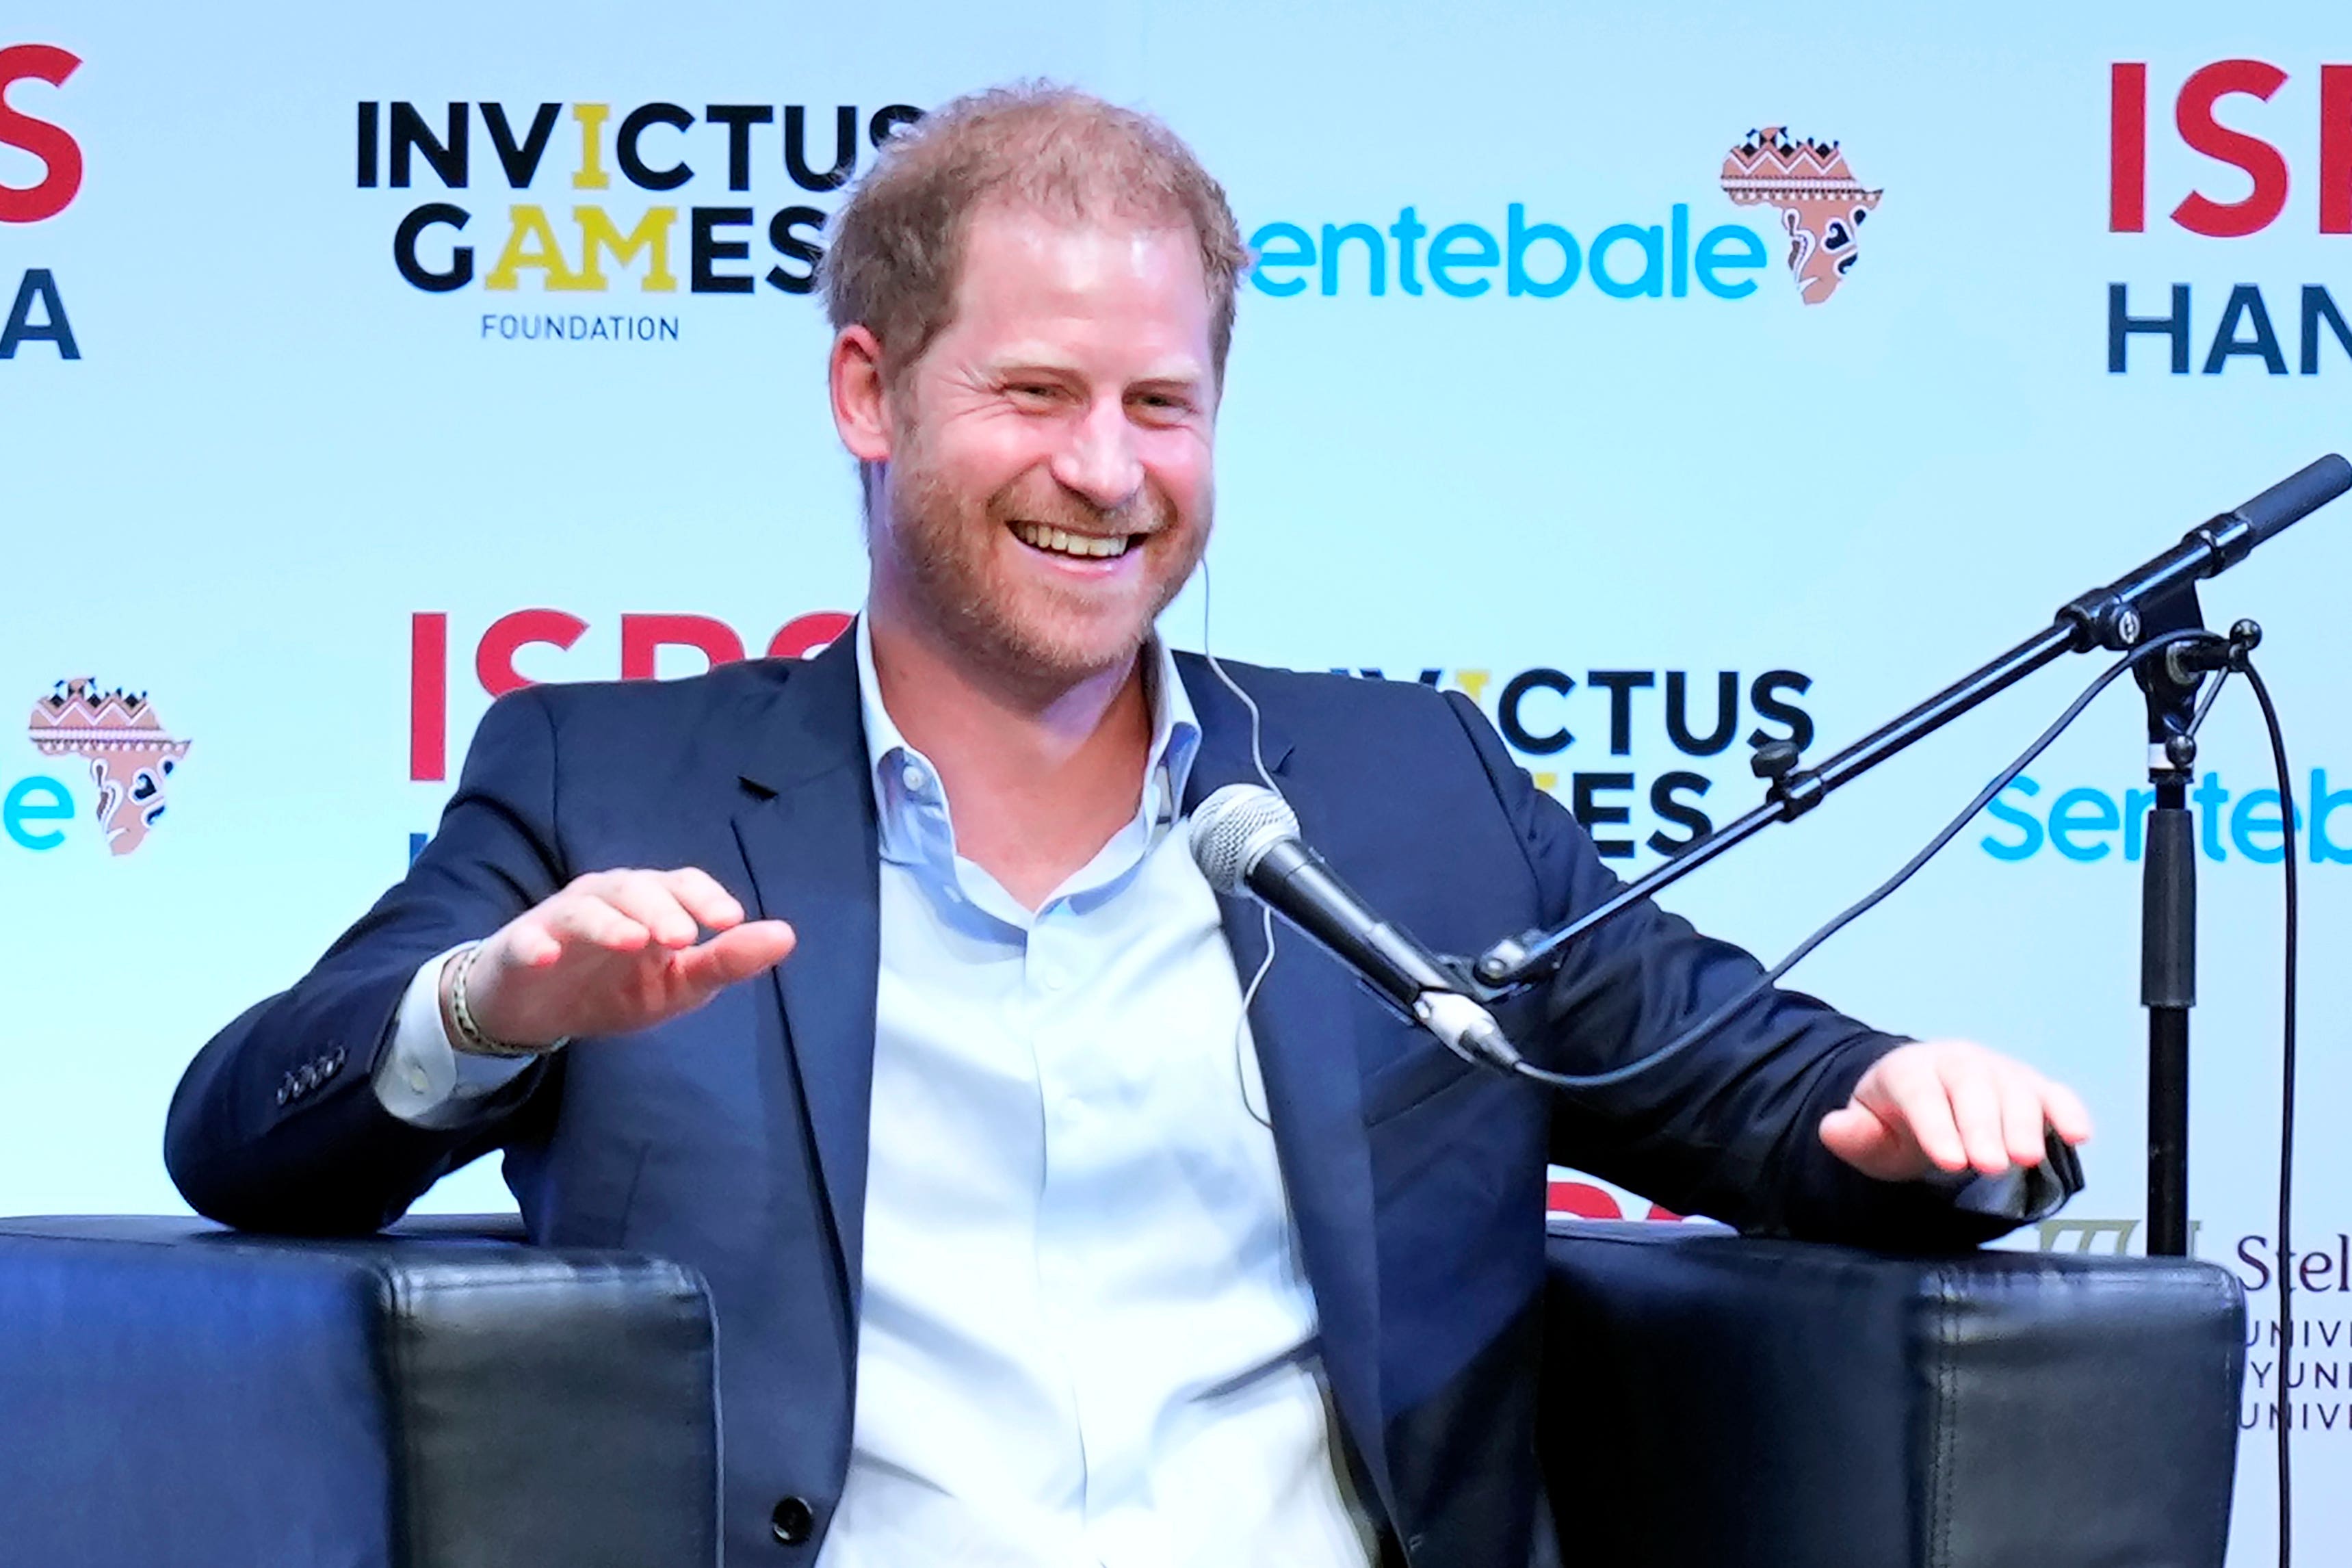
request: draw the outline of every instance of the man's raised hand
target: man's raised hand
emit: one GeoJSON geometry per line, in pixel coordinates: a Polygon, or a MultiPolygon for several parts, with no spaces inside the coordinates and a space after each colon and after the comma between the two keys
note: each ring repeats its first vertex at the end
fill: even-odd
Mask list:
{"type": "MultiPolygon", "coordinates": [[[[646,1027],[698,1008],[726,987],[772,967],[793,950],[796,935],[780,921],[747,921],[741,905],[706,872],[688,868],[672,870],[617,869],[583,875],[485,940],[467,980],[468,1008],[480,1033],[513,1045],[546,1045],[566,1037],[621,1033],[646,1027]]],[[[451,1039],[458,1038],[451,1004],[455,958],[441,975],[441,1006],[451,1039]]]]}

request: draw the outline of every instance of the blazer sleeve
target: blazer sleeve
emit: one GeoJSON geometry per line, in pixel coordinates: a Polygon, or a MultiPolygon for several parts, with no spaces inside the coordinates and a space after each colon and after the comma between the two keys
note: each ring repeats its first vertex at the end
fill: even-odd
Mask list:
{"type": "MultiPolygon", "coordinates": [[[[1904,1040],[1871,1028],[1801,993],[1776,987],[1747,1005],[1710,1036],[1654,1068],[1612,1088],[1556,1096],[1552,1121],[1552,1158],[1636,1190],[1680,1212],[1707,1215],[1750,1231],[1899,1249],[1970,1247],[2011,1229],[2011,1223],[1956,1208],[1951,1184],[1883,1183],[1835,1158],[1817,1136],[1822,1118],[1846,1102],[1867,1068],[1904,1040]]],[[[1630,1063],[1664,1045],[1759,977],[1763,966],[1739,947],[1702,935],[1686,921],[1644,900],[1580,939],[1541,997],[1538,1032],[1522,1044],[1533,1060],[1559,1071],[1589,1075],[1630,1063]]],[[[1569,812],[1534,785],[1475,707],[1456,694],[1454,705],[1530,863],[1549,926],[1598,905],[1622,887],[1569,812]]]]}
{"type": "Polygon", "coordinates": [[[544,696],[527,688],[496,701],[482,721],[437,831],[404,879],[345,932],[293,988],[257,1004],[211,1039],[186,1070],[171,1103],[165,1136],[165,1163],[183,1195],[200,1214],[239,1227],[307,1234],[366,1234],[394,1221],[438,1177],[509,1140],[520,1116],[551,1109],[556,1064],[542,1059],[501,1090],[478,1121],[436,1132],[394,1118],[379,1101],[373,1084],[405,988],[424,962],[455,945],[487,936],[569,879],[558,851],[556,730],[544,696]]]}

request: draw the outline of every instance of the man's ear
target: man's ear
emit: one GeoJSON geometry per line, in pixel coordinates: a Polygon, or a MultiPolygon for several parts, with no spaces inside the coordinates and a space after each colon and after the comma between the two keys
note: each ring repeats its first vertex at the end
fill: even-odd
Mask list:
{"type": "Polygon", "coordinates": [[[880,343],[872,331],[860,323],[842,328],[834,341],[829,364],[829,389],[836,430],[845,448],[863,463],[887,462],[891,455],[893,430],[882,373],[880,343]]]}

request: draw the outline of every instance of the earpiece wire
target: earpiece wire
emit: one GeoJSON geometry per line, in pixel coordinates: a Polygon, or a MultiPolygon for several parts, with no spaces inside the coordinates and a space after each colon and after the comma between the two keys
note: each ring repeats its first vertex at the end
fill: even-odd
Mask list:
{"type": "MultiPolygon", "coordinates": [[[[1214,654],[1211,635],[1213,601],[1209,563],[1204,555],[1201,566],[1202,610],[1202,655],[1215,677],[1244,707],[1250,717],[1252,763],[1264,786],[1278,796],[1281,793],[1266,765],[1262,751],[1263,721],[1259,705],[1230,676],[1214,654]]],[[[1234,1071],[1245,1110],[1262,1126],[1272,1127],[1268,1114],[1252,1102],[1244,1053],[1249,1011],[1275,958],[1275,926],[1272,910],[1261,905],[1264,957],[1244,990],[1234,1033],[1234,1071]]]]}

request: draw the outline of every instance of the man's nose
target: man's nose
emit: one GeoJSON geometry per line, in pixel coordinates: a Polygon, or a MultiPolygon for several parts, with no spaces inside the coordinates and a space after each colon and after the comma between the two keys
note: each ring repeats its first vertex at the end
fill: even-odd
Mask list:
{"type": "Polygon", "coordinates": [[[1135,497],[1143,481],[1143,467],[1136,447],[1134,428],[1123,406],[1118,399],[1097,399],[1075,425],[1069,439],[1056,454],[1051,468],[1058,482],[1106,511],[1118,510],[1135,497]]]}

